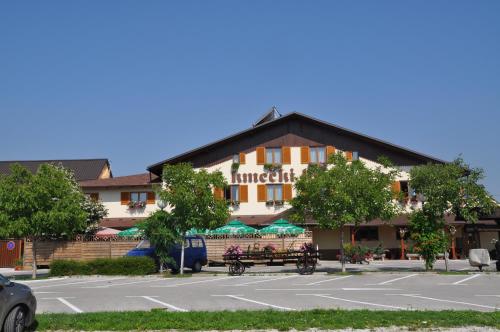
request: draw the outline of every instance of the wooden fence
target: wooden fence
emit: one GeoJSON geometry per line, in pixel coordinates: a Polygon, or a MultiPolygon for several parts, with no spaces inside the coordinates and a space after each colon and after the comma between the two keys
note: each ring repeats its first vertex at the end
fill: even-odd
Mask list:
{"type": "MultiPolygon", "coordinates": [[[[62,241],[41,241],[36,243],[37,259],[37,265],[44,266],[50,265],[53,260],[58,259],[67,259],[83,261],[99,258],[111,258],[122,257],[139,243],[139,239],[94,241],[90,240],[62,241]]],[[[229,236],[208,236],[205,240],[207,248],[208,262],[222,262],[225,251],[230,245],[238,245],[243,250],[252,249],[257,247],[262,250],[266,245],[271,244],[279,250],[293,249],[297,251],[304,242],[312,242],[312,232],[308,232],[295,236],[289,236],[283,237],[275,235],[255,236],[239,236],[235,237],[229,236]]],[[[24,255],[24,266],[30,266],[32,263],[32,243],[25,240],[24,255]]]]}
{"type": "MultiPolygon", "coordinates": [[[[83,261],[99,258],[114,258],[123,256],[137,245],[139,241],[137,240],[109,241],[88,241],[81,240],[77,241],[42,241],[36,243],[37,261],[37,265],[45,266],[50,264],[54,259],[67,259],[83,261]]],[[[26,241],[24,251],[24,266],[30,266],[32,263],[32,242],[26,241]]]]}

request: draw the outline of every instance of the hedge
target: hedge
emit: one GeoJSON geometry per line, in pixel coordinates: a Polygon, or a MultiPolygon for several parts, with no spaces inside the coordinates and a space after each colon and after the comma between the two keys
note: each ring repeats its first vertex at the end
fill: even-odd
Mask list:
{"type": "Polygon", "coordinates": [[[54,260],[50,267],[50,275],[53,276],[90,275],[144,275],[154,273],[156,272],[156,266],[154,260],[148,257],[121,257],[119,258],[103,258],[87,261],[63,260],[54,260]]]}

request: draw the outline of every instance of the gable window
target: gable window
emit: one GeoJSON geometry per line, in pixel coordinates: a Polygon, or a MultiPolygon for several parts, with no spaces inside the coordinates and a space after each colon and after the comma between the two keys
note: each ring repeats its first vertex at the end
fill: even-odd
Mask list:
{"type": "Polygon", "coordinates": [[[281,184],[268,184],[270,185],[266,185],[267,197],[267,201],[283,201],[283,185],[281,184]]]}
{"type": "Polygon", "coordinates": [[[233,164],[239,164],[240,162],[240,155],[238,154],[234,154],[232,160],[233,164]]]}
{"type": "Polygon", "coordinates": [[[322,164],[326,163],[326,148],[324,147],[310,147],[309,152],[310,150],[310,163],[318,164],[322,164]]]}
{"type": "Polygon", "coordinates": [[[359,160],[359,152],[357,151],[353,151],[352,154],[352,158],[353,162],[355,160],[359,160]]]}
{"type": "Polygon", "coordinates": [[[282,149],[280,148],[266,148],[266,164],[271,164],[275,165],[283,163],[282,162],[282,149]]]}

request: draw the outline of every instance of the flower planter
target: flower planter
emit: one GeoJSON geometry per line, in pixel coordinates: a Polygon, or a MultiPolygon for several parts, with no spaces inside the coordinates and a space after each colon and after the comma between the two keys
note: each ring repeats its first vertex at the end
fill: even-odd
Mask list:
{"type": "Polygon", "coordinates": [[[420,254],[408,253],[407,252],[406,256],[408,260],[414,260],[419,259],[417,260],[422,260],[422,256],[420,254]]]}

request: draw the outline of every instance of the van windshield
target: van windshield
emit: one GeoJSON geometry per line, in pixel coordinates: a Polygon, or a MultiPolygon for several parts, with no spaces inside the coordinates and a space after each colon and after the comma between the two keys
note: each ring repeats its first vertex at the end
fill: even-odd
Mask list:
{"type": "Polygon", "coordinates": [[[149,249],[151,246],[150,242],[148,241],[150,240],[143,240],[135,247],[138,249],[149,249]]]}

